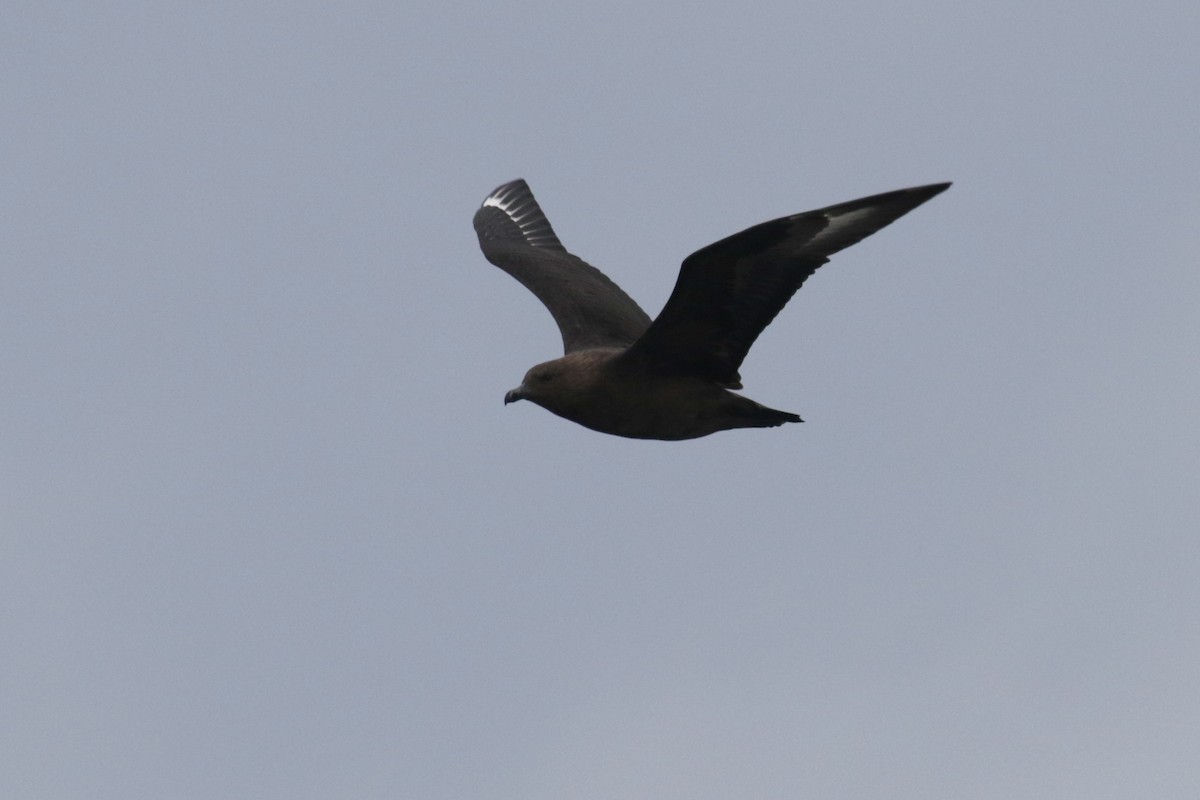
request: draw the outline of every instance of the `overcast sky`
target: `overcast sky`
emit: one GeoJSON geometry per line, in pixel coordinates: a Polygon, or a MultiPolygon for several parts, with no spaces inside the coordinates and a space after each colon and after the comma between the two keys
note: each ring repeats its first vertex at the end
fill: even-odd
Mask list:
{"type": "Polygon", "coordinates": [[[414,800],[929,798],[1186,799],[1200,797],[1200,52],[1195,1],[1126,3],[513,3],[7,2],[0,29],[0,649],[0,796],[25,800],[402,798],[414,800]],[[495,185],[525,177],[563,241],[657,314],[689,252],[759,221],[901,187],[952,179],[955,187],[824,266],[761,337],[742,369],[747,395],[807,422],[668,444],[606,437],[504,397],[530,365],[561,354],[558,330],[534,296],[480,256],[470,217],[495,185]]]}

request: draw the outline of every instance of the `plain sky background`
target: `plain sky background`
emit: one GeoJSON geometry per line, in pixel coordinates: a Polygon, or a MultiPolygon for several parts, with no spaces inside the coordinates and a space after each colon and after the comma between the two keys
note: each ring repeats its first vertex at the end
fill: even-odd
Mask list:
{"type": "Polygon", "coordinates": [[[0,437],[0,796],[22,800],[402,798],[414,800],[837,798],[1200,798],[1200,3],[1180,2],[859,3],[35,2],[9,0],[0,16],[0,437]],[[687,253],[756,222],[904,186],[953,179],[954,188],[823,267],[761,338],[742,369],[749,397],[803,415],[806,424],[666,444],[605,437],[504,397],[530,365],[560,354],[559,334],[536,298],[480,256],[470,218],[491,188],[524,176],[564,242],[657,314],[687,253]]]}

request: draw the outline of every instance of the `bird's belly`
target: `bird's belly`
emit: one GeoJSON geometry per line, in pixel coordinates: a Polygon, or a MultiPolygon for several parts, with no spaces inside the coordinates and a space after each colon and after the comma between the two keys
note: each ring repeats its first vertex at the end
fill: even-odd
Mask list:
{"type": "Polygon", "coordinates": [[[556,413],[594,430],[630,438],[674,440],[697,438],[725,428],[720,421],[730,393],[710,383],[693,379],[662,379],[646,381],[620,381],[595,388],[585,402],[556,413]]]}

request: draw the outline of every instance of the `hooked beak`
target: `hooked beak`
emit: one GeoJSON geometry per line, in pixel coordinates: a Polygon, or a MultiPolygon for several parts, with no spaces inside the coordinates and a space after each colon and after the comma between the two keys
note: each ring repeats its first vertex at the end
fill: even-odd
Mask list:
{"type": "Polygon", "coordinates": [[[505,405],[525,398],[524,389],[523,385],[509,391],[505,394],[504,401],[505,405]]]}

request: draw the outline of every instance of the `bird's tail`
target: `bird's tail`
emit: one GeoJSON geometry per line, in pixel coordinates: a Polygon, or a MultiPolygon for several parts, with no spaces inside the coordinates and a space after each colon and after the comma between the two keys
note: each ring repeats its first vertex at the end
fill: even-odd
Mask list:
{"type": "Polygon", "coordinates": [[[787,423],[804,421],[796,414],[769,408],[745,397],[737,396],[739,402],[734,405],[732,417],[735,427],[774,427],[787,423]]]}

